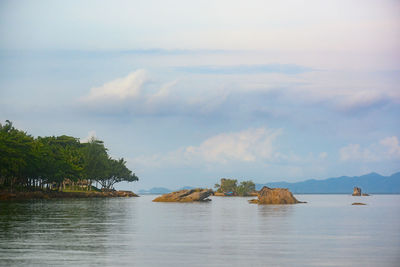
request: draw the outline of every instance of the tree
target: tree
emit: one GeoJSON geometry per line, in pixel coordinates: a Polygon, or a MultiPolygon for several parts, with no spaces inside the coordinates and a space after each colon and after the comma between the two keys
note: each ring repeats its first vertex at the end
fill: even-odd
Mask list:
{"type": "Polygon", "coordinates": [[[62,184],[69,180],[71,182],[84,182],[89,185],[88,190],[93,180],[97,181],[105,188],[109,189],[113,188],[114,184],[121,181],[137,181],[138,177],[130,170],[126,166],[126,162],[123,158],[116,160],[111,158],[108,154],[103,142],[93,138],[87,143],[80,143],[79,139],[71,136],[62,135],[62,136],[41,137],[35,138],[25,132],[15,129],[8,119],[4,125],[0,123],[0,187],[7,188],[13,190],[16,186],[31,190],[37,188],[43,189],[45,186],[60,189],[62,184]]]}
{"type": "Polygon", "coordinates": [[[83,154],[84,156],[84,178],[90,181],[93,180],[98,182],[104,189],[111,190],[116,183],[124,181],[128,182],[137,181],[139,178],[126,167],[126,161],[122,158],[118,160],[113,159],[107,155],[107,150],[104,146],[103,142],[95,139],[96,138],[91,138],[88,143],[84,144],[83,154]]]}
{"type": "Polygon", "coordinates": [[[237,184],[237,180],[235,179],[230,179],[222,178],[220,184],[215,184],[215,186],[214,186],[217,190],[217,192],[222,193],[233,192],[234,195],[242,196],[246,196],[250,195],[250,193],[255,191],[255,185],[251,180],[247,181],[242,181],[238,187],[237,184]]]}
{"type": "Polygon", "coordinates": [[[91,187],[91,181],[100,181],[104,179],[108,176],[109,164],[109,157],[107,153],[107,150],[104,145],[103,141],[98,140],[93,137],[87,142],[83,144],[83,150],[82,148],[83,157],[83,161],[84,169],[82,174],[82,178],[88,180],[91,187]]]}
{"type": "Polygon", "coordinates": [[[126,161],[122,158],[118,160],[113,159],[109,158],[107,163],[107,167],[106,176],[104,176],[97,181],[102,185],[103,188],[109,190],[113,189],[114,184],[120,182],[124,181],[129,182],[137,181],[138,179],[139,178],[126,167],[126,161]]]}
{"type": "Polygon", "coordinates": [[[236,191],[239,196],[249,196],[251,192],[254,192],[255,190],[255,184],[250,180],[248,181],[242,181],[238,187],[237,187],[236,191]]]}
{"type": "Polygon", "coordinates": [[[235,179],[230,179],[222,178],[219,186],[218,184],[214,185],[219,187],[218,188],[217,192],[231,192],[235,193],[236,192],[237,184],[237,180],[235,179]]]}
{"type": "Polygon", "coordinates": [[[27,178],[33,171],[32,167],[33,155],[34,140],[32,136],[28,135],[24,132],[18,130],[13,127],[11,122],[7,120],[5,125],[0,124],[0,176],[1,184],[8,186],[12,189],[15,184],[26,184],[27,178]]]}
{"type": "Polygon", "coordinates": [[[41,161],[39,165],[39,172],[43,181],[48,184],[55,184],[56,188],[60,188],[61,184],[66,178],[76,182],[82,176],[82,172],[84,167],[83,164],[81,146],[79,139],[69,136],[64,135],[57,137],[39,137],[38,141],[40,144],[39,153],[41,161]]]}

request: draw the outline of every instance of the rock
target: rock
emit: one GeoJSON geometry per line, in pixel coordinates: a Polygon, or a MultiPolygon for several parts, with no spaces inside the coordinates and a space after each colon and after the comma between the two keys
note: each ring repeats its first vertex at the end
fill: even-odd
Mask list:
{"type": "Polygon", "coordinates": [[[254,204],[258,204],[258,201],[260,200],[256,199],[255,199],[248,200],[249,203],[254,204]]]}
{"type": "Polygon", "coordinates": [[[361,196],[362,195],[361,192],[361,188],[357,187],[354,187],[353,192],[353,194],[351,195],[356,196],[361,196]]]}
{"type": "Polygon", "coordinates": [[[353,205],[368,205],[364,203],[355,202],[353,203],[351,204],[353,205]]]}
{"type": "Polygon", "coordinates": [[[126,191],[118,190],[120,191],[115,191],[116,196],[119,197],[138,197],[138,195],[137,195],[131,191],[126,191]]]}
{"type": "Polygon", "coordinates": [[[362,196],[371,196],[369,194],[363,193],[362,196]]]}
{"type": "Polygon", "coordinates": [[[258,193],[258,199],[253,199],[249,201],[250,203],[259,204],[289,204],[304,203],[306,202],[301,202],[296,199],[288,189],[282,188],[271,188],[264,186],[258,193]]]}
{"type": "Polygon", "coordinates": [[[210,189],[202,189],[198,188],[200,189],[190,189],[182,190],[166,194],[163,195],[153,200],[155,202],[186,202],[205,201],[210,201],[210,199],[206,199],[214,192],[210,189]]]}

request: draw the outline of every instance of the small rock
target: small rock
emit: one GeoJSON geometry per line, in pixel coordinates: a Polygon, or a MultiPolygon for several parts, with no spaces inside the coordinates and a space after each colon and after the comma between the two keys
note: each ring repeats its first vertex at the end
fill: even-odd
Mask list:
{"type": "Polygon", "coordinates": [[[357,187],[354,187],[353,192],[353,194],[351,195],[356,196],[361,196],[362,195],[361,192],[361,188],[357,187]]]}

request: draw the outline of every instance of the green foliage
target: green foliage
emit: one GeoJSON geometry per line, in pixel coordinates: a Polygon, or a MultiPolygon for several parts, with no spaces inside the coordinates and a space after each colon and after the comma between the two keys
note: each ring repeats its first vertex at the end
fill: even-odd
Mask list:
{"type": "Polygon", "coordinates": [[[250,180],[248,181],[242,181],[238,187],[237,187],[236,191],[239,196],[249,196],[251,192],[254,192],[255,190],[255,184],[250,180]]]}
{"type": "Polygon", "coordinates": [[[18,130],[13,127],[11,122],[7,120],[5,125],[0,124],[0,177],[4,184],[11,186],[23,178],[34,173],[33,163],[34,159],[34,140],[32,136],[28,135],[24,132],[18,130]]]}
{"type": "Polygon", "coordinates": [[[82,174],[84,179],[90,179],[99,180],[104,178],[107,176],[109,156],[108,157],[107,150],[102,141],[91,138],[87,143],[83,144],[83,150],[82,148],[84,163],[84,170],[82,174]]]}
{"type": "Polygon", "coordinates": [[[76,183],[85,180],[89,187],[94,180],[99,183],[105,188],[112,189],[115,183],[123,181],[130,182],[138,180],[138,177],[127,168],[124,159],[115,160],[110,157],[102,141],[93,138],[87,143],[80,143],[79,139],[74,137],[64,135],[62,136],[42,137],[34,138],[25,132],[15,129],[10,121],[7,120],[3,126],[0,122],[0,187],[13,188],[54,188],[59,189],[65,181],[76,183]]]}
{"type": "Polygon", "coordinates": [[[215,186],[213,187],[217,188],[217,192],[236,192],[237,184],[237,180],[231,179],[222,178],[220,184],[215,184],[215,186]]]}
{"type": "Polygon", "coordinates": [[[39,143],[38,158],[40,159],[38,163],[38,173],[46,183],[56,183],[58,187],[66,177],[67,178],[76,182],[80,177],[81,173],[83,170],[83,161],[81,148],[82,146],[77,138],[63,135],[65,136],[53,137],[38,137],[37,142],[39,143]]]}
{"type": "Polygon", "coordinates": [[[109,158],[107,162],[107,170],[104,177],[97,180],[102,186],[104,188],[111,189],[115,183],[121,182],[123,181],[130,182],[137,181],[138,179],[139,178],[126,167],[126,161],[122,158],[118,160],[113,159],[109,158]]]}
{"type": "Polygon", "coordinates": [[[242,181],[238,187],[236,179],[230,179],[222,178],[220,184],[215,184],[215,186],[214,186],[217,190],[217,192],[222,193],[233,192],[235,196],[236,195],[241,196],[246,196],[250,195],[250,193],[255,191],[255,184],[251,181],[242,181]]]}

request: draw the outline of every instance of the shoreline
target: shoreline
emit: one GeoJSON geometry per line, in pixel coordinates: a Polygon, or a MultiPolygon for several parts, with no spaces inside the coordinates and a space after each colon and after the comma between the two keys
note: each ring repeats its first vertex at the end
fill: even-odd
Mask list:
{"type": "Polygon", "coordinates": [[[140,197],[131,191],[126,191],[118,190],[120,191],[100,192],[93,191],[87,192],[73,192],[51,191],[38,191],[18,192],[0,191],[0,201],[26,200],[37,199],[53,199],[76,198],[104,198],[127,197],[140,197]]]}

